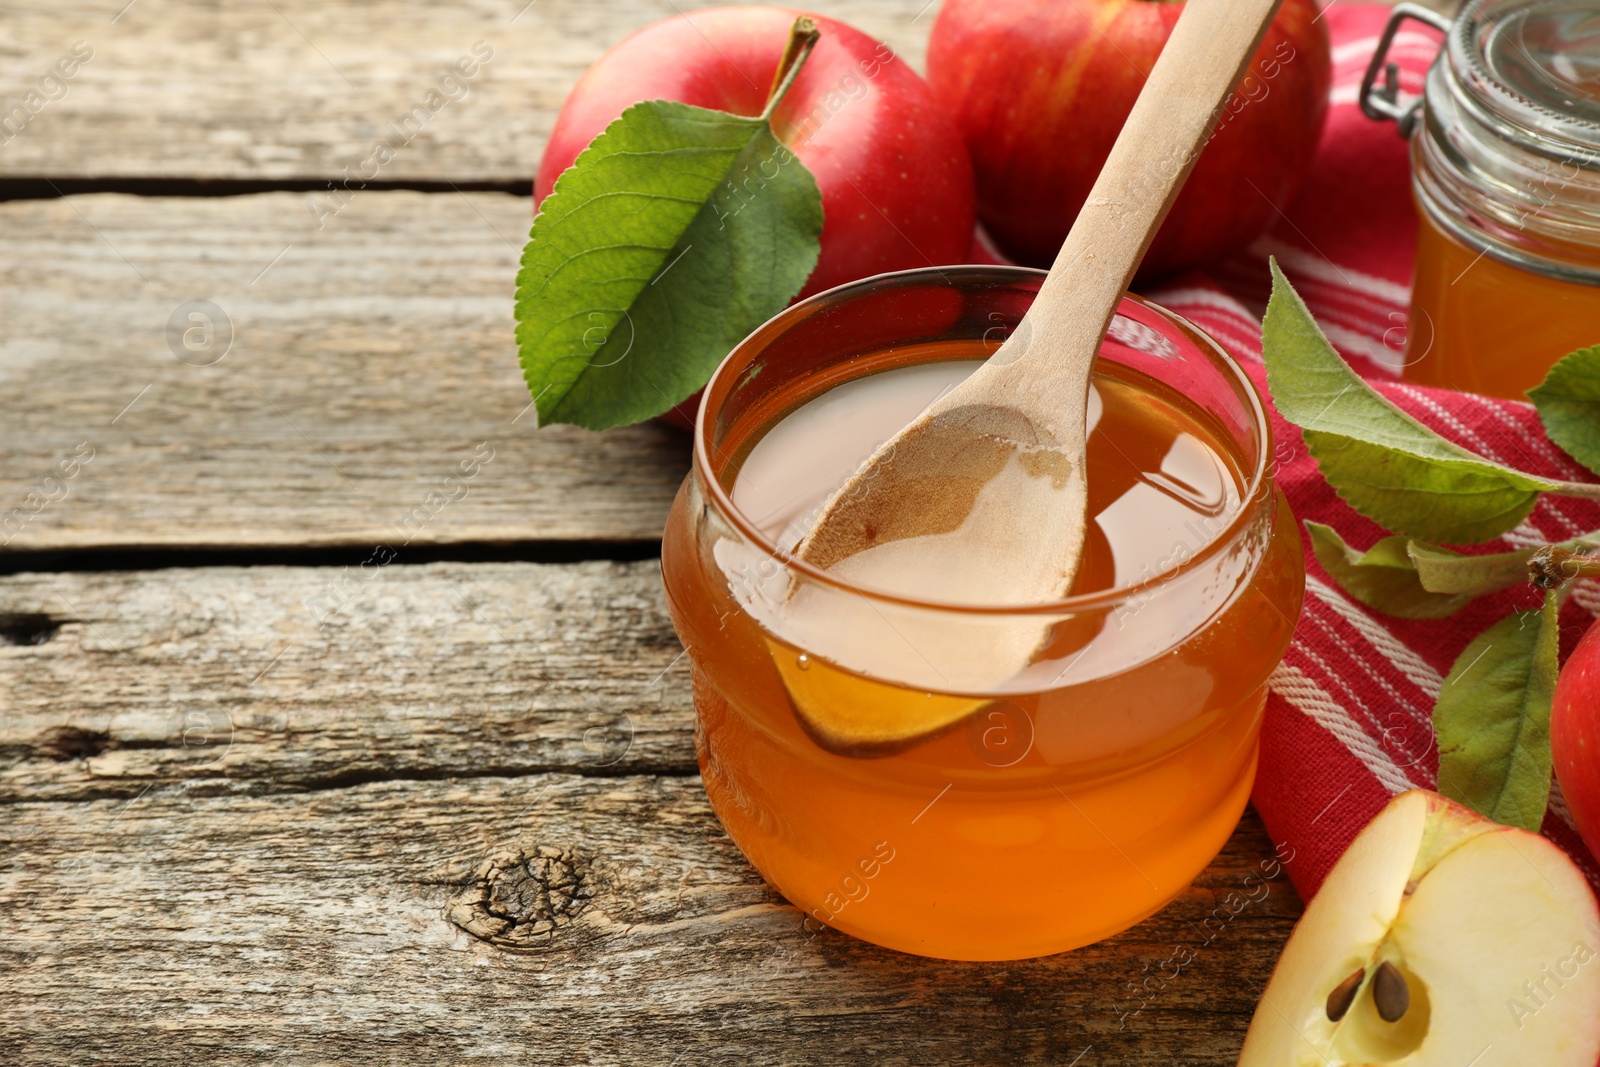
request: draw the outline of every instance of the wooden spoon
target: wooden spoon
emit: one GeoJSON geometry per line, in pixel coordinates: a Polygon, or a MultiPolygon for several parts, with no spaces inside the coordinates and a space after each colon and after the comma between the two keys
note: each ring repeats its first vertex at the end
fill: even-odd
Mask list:
{"type": "Polygon", "coordinates": [[[831,497],[797,550],[801,558],[863,586],[942,600],[1000,606],[1046,603],[1067,594],[1077,569],[1086,529],[1086,406],[1092,365],[1118,303],[1282,0],[1189,0],[1025,319],[985,364],[884,445],[831,497]],[[938,575],[939,588],[928,588],[930,575],[938,575]]]}

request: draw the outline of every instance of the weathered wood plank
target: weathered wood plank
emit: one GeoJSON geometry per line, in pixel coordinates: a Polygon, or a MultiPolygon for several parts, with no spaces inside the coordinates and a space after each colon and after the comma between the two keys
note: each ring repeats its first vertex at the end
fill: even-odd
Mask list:
{"type": "MultiPolygon", "coordinates": [[[[185,0],[54,0],[49,4],[0,4],[0,92],[8,110],[35,91],[38,107],[0,149],[0,178],[37,177],[325,180],[361,173],[379,139],[395,148],[394,158],[376,169],[375,181],[529,183],[559,106],[584,69],[624,35],[654,20],[711,3],[679,5],[669,0],[467,0],[442,5],[393,0],[280,0],[256,4],[185,0]],[[79,40],[93,53],[69,80],[38,85],[79,40]],[[443,101],[409,139],[393,129],[432,92],[443,101]],[[458,59],[482,59],[484,47],[492,53],[468,80],[440,85],[458,59]]],[[[933,15],[925,0],[821,0],[808,6],[884,38],[919,66],[933,15]]]]}
{"type": "Polygon", "coordinates": [[[166,569],[142,572],[19,574],[0,581],[0,802],[132,796],[177,784],[199,793],[295,791],[377,779],[517,775],[553,770],[605,775],[645,772],[694,773],[692,701],[680,647],[665,613],[658,563],[424,565],[375,567],[166,569]]]}
{"type": "Polygon", "coordinates": [[[697,778],[547,778],[379,783],[306,795],[195,797],[179,789],[156,789],[133,801],[21,804],[0,821],[0,968],[0,1059],[16,1064],[165,1063],[265,1064],[522,1062],[657,1067],[692,1064],[1061,1065],[1232,1065],[1259,991],[1299,908],[1286,881],[1258,881],[1269,844],[1251,815],[1210,870],[1161,914],[1118,938],[1063,956],[1010,964],[946,964],[879,950],[828,930],[811,937],[798,914],[768,889],[714,822],[697,778]],[[497,882],[502,915],[543,930],[516,953],[485,943],[453,923],[482,888],[477,876],[495,856],[511,871],[497,882]]]}
{"type": "MultiPolygon", "coordinates": [[[[173,0],[55,0],[49,4],[1,4],[0,97],[8,110],[34,92],[37,109],[0,148],[0,178],[181,179],[323,181],[359,173],[380,138],[397,147],[394,159],[376,169],[377,182],[529,182],[560,104],[585,67],[630,31],[679,11],[717,5],[715,0],[679,5],[670,0],[468,0],[447,4],[422,4],[399,0],[277,0],[262,4],[173,0]],[[409,140],[389,129],[440,87],[440,79],[481,40],[494,54],[470,80],[439,98],[445,101],[409,140]],[[68,81],[40,83],[80,40],[93,54],[68,81]]],[[[939,0],[817,0],[806,7],[847,21],[887,42],[920,69],[939,0]]],[[[1449,8],[1455,0],[1429,0],[1428,7],[1449,8]]]]}
{"type": "Polygon", "coordinates": [[[364,192],[318,229],[296,193],[213,198],[157,198],[99,195],[0,204],[0,387],[0,550],[161,546],[395,546],[468,542],[622,541],[655,539],[688,461],[688,436],[656,425],[595,434],[564,426],[536,432],[512,337],[511,295],[530,202],[509,195],[364,192]]]}

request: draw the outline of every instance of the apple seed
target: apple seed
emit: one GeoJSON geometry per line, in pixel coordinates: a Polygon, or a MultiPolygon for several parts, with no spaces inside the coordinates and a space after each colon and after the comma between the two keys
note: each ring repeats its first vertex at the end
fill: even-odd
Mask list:
{"type": "Polygon", "coordinates": [[[1386,961],[1379,965],[1374,977],[1373,996],[1378,1013],[1385,1022],[1394,1023],[1403,1017],[1410,1005],[1410,992],[1405,977],[1392,962],[1386,961]]]}
{"type": "Polygon", "coordinates": [[[1330,1022],[1337,1023],[1346,1015],[1354,1000],[1365,976],[1365,968],[1359,968],[1336,986],[1328,996],[1326,1003],[1326,1013],[1330,1022]]]}

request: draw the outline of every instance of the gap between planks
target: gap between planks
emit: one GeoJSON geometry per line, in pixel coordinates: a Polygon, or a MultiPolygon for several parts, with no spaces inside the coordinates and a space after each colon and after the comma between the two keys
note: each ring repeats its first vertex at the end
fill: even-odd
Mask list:
{"type": "MultiPolygon", "coordinates": [[[[353,548],[347,545],[307,546],[194,545],[185,547],[128,545],[0,552],[0,576],[22,573],[62,573],[92,571],[144,571],[177,568],[274,566],[320,568],[357,566],[371,555],[372,547],[353,548]]],[[[414,546],[391,565],[400,567],[442,562],[467,563],[530,563],[633,562],[660,559],[660,540],[622,539],[614,541],[527,541],[503,543],[462,542],[414,546]]]]}

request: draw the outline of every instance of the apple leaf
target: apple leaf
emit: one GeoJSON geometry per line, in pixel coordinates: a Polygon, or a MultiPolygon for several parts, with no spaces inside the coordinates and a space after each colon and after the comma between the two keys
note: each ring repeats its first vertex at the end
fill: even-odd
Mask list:
{"type": "Polygon", "coordinates": [[[1516,587],[1529,580],[1529,562],[1534,550],[1526,549],[1479,555],[1466,555],[1435,545],[1414,541],[1408,544],[1407,551],[1422,587],[1433,594],[1464,594],[1469,597],[1516,587]]]}
{"type": "Polygon", "coordinates": [[[1470,556],[1436,545],[1397,536],[1386,537],[1364,552],[1352,547],[1332,528],[1309,520],[1305,522],[1315,555],[1338,585],[1359,602],[1390,615],[1414,619],[1442,618],[1454,613],[1477,596],[1520,586],[1533,579],[1532,563],[1537,555],[1553,549],[1582,554],[1590,553],[1600,541],[1600,531],[1554,545],[1470,556]]]}
{"type": "Polygon", "coordinates": [[[1572,352],[1554,365],[1542,383],[1528,393],[1536,408],[1548,437],[1590,470],[1600,473],[1600,344],[1572,352]]]}
{"type": "Polygon", "coordinates": [[[1481,555],[1464,555],[1436,546],[1414,541],[1410,543],[1408,551],[1422,587],[1432,593],[1477,595],[1512,588],[1530,580],[1530,565],[1535,555],[1549,546],[1577,553],[1591,552],[1600,536],[1600,530],[1556,545],[1481,555]]]}
{"type": "Polygon", "coordinates": [[[1443,685],[1432,716],[1439,744],[1439,792],[1502,824],[1538,832],[1550,795],[1552,766],[1549,738],[1551,704],[1557,673],[1560,590],[1547,591],[1542,609],[1513,613],[1473,640],[1457,659],[1443,685]]]}
{"type": "Polygon", "coordinates": [[[1277,264],[1272,261],[1273,289],[1263,325],[1263,352],[1272,397],[1281,415],[1304,430],[1307,446],[1330,485],[1351,507],[1395,532],[1431,541],[1470,543],[1491,540],[1517,525],[1532,510],[1541,492],[1572,487],[1490,462],[1442,437],[1377,393],[1350,368],[1331,346],[1277,264]]]}
{"type": "MultiPolygon", "coordinates": [[[[1422,583],[1409,551],[1412,543],[1405,537],[1393,536],[1382,539],[1364,553],[1350,547],[1333,528],[1307,520],[1305,524],[1316,557],[1337,584],[1359,602],[1387,614],[1409,619],[1437,619],[1453,614],[1472,599],[1472,593],[1445,595],[1428,590],[1422,583]]],[[[1526,564],[1518,572],[1516,581],[1526,580],[1526,564]]]]}
{"type": "Polygon", "coordinates": [[[596,429],[644,420],[667,411],[701,388],[730,349],[787,304],[803,285],[820,255],[822,201],[813,176],[773,134],[768,118],[739,116],[668,101],[649,101],[632,106],[600,134],[557,181],[535,219],[517,279],[515,310],[521,363],[542,424],[562,421],[596,429]]]}

